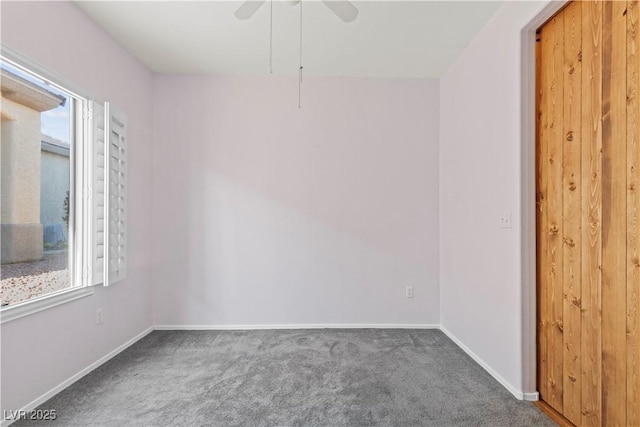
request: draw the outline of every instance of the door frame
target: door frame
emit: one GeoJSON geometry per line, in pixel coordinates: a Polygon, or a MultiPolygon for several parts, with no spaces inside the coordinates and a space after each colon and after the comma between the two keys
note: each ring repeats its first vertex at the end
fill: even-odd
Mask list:
{"type": "Polygon", "coordinates": [[[521,230],[521,263],[522,359],[522,381],[525,400],[535,401],[539,399],[537,383],[537,305],[536,248],[536,82],[536,30],[544,24],[568,4],[572,0],[551,0],[521,31],[521,142],[520,151],[521,185],[520,192],[521,230]]]}

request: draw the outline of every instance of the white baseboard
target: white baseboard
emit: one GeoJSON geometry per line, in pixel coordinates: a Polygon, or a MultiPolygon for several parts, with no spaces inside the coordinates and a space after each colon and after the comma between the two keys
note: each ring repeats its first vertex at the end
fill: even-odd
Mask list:
{"type": "MultiPolygon", "coordinates": [[[[100,366],[114,357],[153,331],[154,327],[151,327],[135,336],[123,344],[72,376],[45,393],[20,409],[23,411],[29,411],[34,409],[58,393],[77,381],[84,376],[100,366]]],[[[0,424],[1,427],[8,426],[18,420],[4,420],[4,418],[0,424]]]]}
{"type": "Polygon", "coordinates": [[[453,334],[444,327],[440,325],[440,330],[473,359],[477,363],[483,368],[492,376],[504,387],[518,399],[521,400],[528,400],[533,401],[538,400],[538,393],[524,393],[523,391],[516,388],[500,375],[489,365],[469,348],[453,334]]]}
{"type": "Polygon", "coordinates": [[[535,393],[523,393],[525,402],[526,401],[538,401],[539,399],[539,393],[537,392],[533,392],[535,393]]]}
{"type": "Polygon", "coordinates": [[[310,329],[438,329],[441,327],[436,324],[268,324],[264,325],[155,325],[154,330],[261,330],[310,329]]]}

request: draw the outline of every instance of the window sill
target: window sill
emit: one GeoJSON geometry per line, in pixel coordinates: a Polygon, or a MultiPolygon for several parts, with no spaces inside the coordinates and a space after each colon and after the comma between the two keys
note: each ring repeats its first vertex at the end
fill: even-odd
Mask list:
{"type": "Polygon", "coordinates": [[[47,295],[11,306],[0,309],[0,325],[19,318],[63,304],[93,294],[93,287],[81,287],[79,288],[74,288],[47,295]]]}

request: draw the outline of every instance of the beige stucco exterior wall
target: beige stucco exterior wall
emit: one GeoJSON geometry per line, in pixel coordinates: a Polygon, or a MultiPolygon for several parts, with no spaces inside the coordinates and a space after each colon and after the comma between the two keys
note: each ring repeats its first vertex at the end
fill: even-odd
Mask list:
{"type": "Polygon", "coordinates": [[[43,227],[40,220],[41,172],[41,112],[53,109],[63,102],[63,98],[23,78],[5,70],[0,70],[2,93],[0,112],[2,119],[2,127],[0,143],[0,259],[1,264],[36,261],[43,257],[43,227]]]}
{"type": "Polygon", "coordinates": [[[1,152],[1,169],[2,189],[0,215],[2,224],[27,224],[40,223],[40,173],[41,127],[40,112],[34,110],[7,99],[3,97],[1,107],[4,117],[11,120],[3,120],[2,138],[0,142],[1,152]]]}

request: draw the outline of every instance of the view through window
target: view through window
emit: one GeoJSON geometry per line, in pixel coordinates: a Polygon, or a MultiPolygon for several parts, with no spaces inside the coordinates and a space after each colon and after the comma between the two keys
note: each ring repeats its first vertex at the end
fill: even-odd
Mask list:
{"type": "Polygon", "coordinates": [[[1,173],[0,204],[1,233],[0,300],[3,307],[10,306],[72,287],[70,247],[70,236],[73,232],[73,172],[73,114],[75,99],[70,95],[34,75],[2,59],[0,63],[0,78],[2,97],[0,105],[1,121],[1,173]]]}

